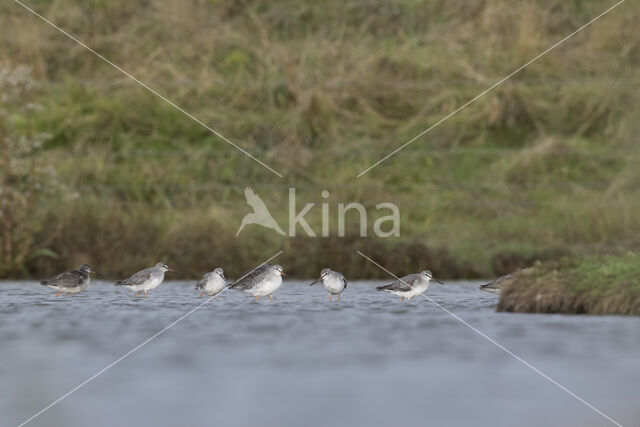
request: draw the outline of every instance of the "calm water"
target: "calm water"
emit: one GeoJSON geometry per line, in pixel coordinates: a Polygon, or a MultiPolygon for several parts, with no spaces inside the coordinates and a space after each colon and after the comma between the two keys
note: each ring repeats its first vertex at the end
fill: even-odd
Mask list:
{"type": "MultiPolygon", "coordinates": [[[[419,299],[409,304],[374,290],[374,282],[351,282],[340,303],[329,304],[321,287],[308,288],[305,282],[287,281],[276,295],[277,300],[255,303],[244,294],[229,290],[31,422],[30,426],[197,425],[247,426],[313,426],[458,425],[462,426],[611,425],[606,420],[427,301],[419,299]]],[[[72,299],[61,297],[34,282],[4,282],[0,284],[0,425],[15,426],[202,302],[189,282],[168,282],[150,293],[149,298],[134,298],[132,292],[99,282],[72,299]]],[[[640,318],[503,314],[494,312],[497,296],[479,291],[475,282],[456,282],[443,287],[435,284],[427,292],[433,299],[477,327],[622,424],[640,426],[640,318]]]]}

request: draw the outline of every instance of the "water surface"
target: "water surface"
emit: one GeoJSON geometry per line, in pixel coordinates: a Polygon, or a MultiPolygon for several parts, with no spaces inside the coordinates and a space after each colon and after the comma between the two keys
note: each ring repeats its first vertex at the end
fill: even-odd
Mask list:
{"type": "MultiPolygon", "coordinates": [[[[331,304],[320,286],[309,288],[307,282],[287,281],[272,301],[255,302],[241,292],[227,291],[34,420],[30,426],[196,425],[249,426],[457,425],[461,426],[612,425],[605,419],[426,300],[401,303],[398,298],[375,291],[375,282],[351,282],[340,303],[331,304]]],[[[73,298],[61,297],[34,282],[0,282],[0,425],[17,425],[204,301],[188,282],[166,282],[145,299],[101,281],[73,298]]],[[[599,317],[494,313],[498,296],[479,291],[475,282],[459,282],[431,286],[428,295],[623,425],[640,425],[640,319],[612,316],[599,317]]]]}

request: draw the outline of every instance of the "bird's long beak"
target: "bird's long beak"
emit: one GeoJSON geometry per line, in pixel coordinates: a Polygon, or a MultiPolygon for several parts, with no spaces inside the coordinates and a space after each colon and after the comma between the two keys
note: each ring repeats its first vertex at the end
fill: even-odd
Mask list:
{"type": "Polygon", "coordinates": [[[89,272],[89,274],[93,274],[97,275],[99,274],[95,271],[93,270],[89,272]]]}
{"type": "Polygon", "coordinates": [[[169,268],[168,267],[167,271],[174,272],[179,274],[183,274],[182,272],[169,268]]]}
{"type": "Polygon", "coordinates": [[[282,275],[280,276],[287,277],[287,275],[283,272],[279,273],[282,275]]]}
{"type": "Polygon", "coordinates": [[[308,286],[311,286],[315,284],[321,280],[321,278],[319,278],[317,279],[308,286]]]}
{"type": "Polygon", "coordinates": [[[227,279],[223,273],[221,276],[224,281],[225,281],[226,283],[227,279]]]}
{"type": "Polygon", "coordinates": [[[444,283],[442,281],[432,278],[432,280],[442,285],[444,285],[444,283]]]}

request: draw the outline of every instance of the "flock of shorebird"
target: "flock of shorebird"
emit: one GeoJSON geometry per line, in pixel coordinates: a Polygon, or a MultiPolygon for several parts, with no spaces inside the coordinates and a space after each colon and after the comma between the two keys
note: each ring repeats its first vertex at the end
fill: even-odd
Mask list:
{"type": "MultiPolygon", "coordinates": [[[[222,268],[216,268],[212,271],[204,274],[202,278],[194,287],[201,292],[200,299],[204,294],[214,297],[227,289],[233,289],[247,292],[258,301],[262,297],[273,299],[273,294],[282,286],[282,279],[285,275],[281,266],[266,262],[242,275],[238,280],[228,283],[222,268]]],[[[384,291],[401,297],[401,301],[408,300],[425,292],[432,280],[444,285],[444,282],[434,279],[430,271],[426,270],[419,273],[407,275],[388,285],[376,287],[377,291],[384,291]]],[[[90,274],[95,272],[89,265],[84,264],[77,270],[72,270],[64,272],[51,279],[40,282],[45,286],[57,291],[56,297],[63,293],[71,296],[85,290],[90,282],[90,274]]],[[[116,286],[123,286],[137,292],[137,297],[142,294],[146,297],[148,292],[157,287],[164,281],[164,276],[167,271],[176,272],[163,263],[158,263],[153,267],[139,271],[128,278],[115,283],[116,286]]],[[[329,295],[329,302],[335,294],[339,302],[341,293],[347,288],[347,281],[341,273],[325,268],[320,273],[320,277],[308,286],[321,282],[329,295]]]]}

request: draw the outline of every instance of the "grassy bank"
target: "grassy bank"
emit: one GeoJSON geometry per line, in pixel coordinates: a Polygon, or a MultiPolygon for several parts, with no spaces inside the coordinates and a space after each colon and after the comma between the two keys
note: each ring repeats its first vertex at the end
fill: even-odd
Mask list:
{"type": "Polygon", "coordinates": [[[510,284],[503,289],[498,306],[498,311],[542,313],[640,315],[640,256],[632,253],[618,256],[591,256],[540,263],[525,271],[516,274],[510,284]]]}
{"type": "MultiPolygon", "coordinates": [[[[0,277],[42,276],[86,262],[113,276],[161,261],[194,273],[217,264],[238,272],[284,248],[282,264],[296,275],[310,277],[327,264],[360,278],[381,274],[360,261],[355,249],[372,254],[399,273],[430,267],[438,277],[490,277],[566,253],[598,254],[640,250],[640,219],[640,120],[640,92],[634,89],[640,81],[640,43],[635,28],[640,16],[640,3],[627,2],[360,178],[356,175],[612,5],[610,1],[496,1],[330,0],[325,2],[205,0],[166,0],[151,3],[66,0],[32,1],[29,5],[284,175],[280,179],[14,3],[0,3],[0,63],[5,70],[28,65],[34,83],[27,93],[0,107],[0,136],[8,145],[7,156],[2,158],[4,220],[0,222],[0,277]],[[249,212],[242,190],[249,185],[263,198],[281,227],[287,228],[287,188],[296,187],[299,207],[310,201],[317,204],[307,218],[314,229],[320,230],[321,191],[330,191],[332,238],[285,238],[252,225],[234,238],[242,217],[249,212]],[[393,240],[335,237],[335,205],[354,201],[365,204],[373,216],[376,203],[394,202],[401,210],[401,236],[393,240]]],[[[359,224],[351,218],[346,233],[355,237],[359,224]]]]}

